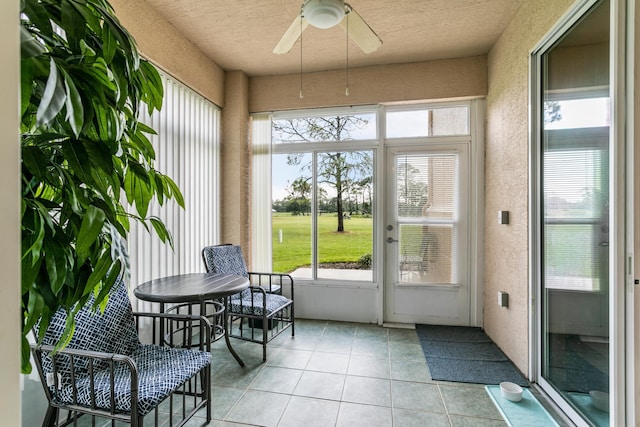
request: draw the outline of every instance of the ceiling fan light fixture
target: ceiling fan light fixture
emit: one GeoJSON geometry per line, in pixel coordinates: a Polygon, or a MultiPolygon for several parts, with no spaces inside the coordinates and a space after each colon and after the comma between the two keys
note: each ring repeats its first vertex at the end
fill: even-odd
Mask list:
{"type": "Polygon", "coordinates": [[[345,15],[345,6],[343,0],[308,0],[304,3],[303,10],[303,16],[313,26],[321,29],[325,29],[333,27],[341,22],[345,15]]]}

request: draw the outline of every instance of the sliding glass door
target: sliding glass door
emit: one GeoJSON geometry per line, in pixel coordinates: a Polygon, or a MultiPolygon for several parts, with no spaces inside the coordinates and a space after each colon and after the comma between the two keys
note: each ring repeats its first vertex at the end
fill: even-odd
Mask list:
{"type": "Polygon", "coordinates": [[[538,300],[536,326],[536,351],[537,381],[577,425],[608,426],[617,418],[612,405],[616,391],[623,389],[612,371],[616,354],[624,348],[614,337],[617,326],[613,324],[618,272],[615,246],[622,244],[614,231],[624,229],[615,218],[616,207],[621,202],[613,196],[621,183],[615,180],[617,168],[623,166],[615,159],[623,144],[615,129],[618,110],[614,105],[617,81],[612,50],[610,17],[617,6],[616,0],[582,1],[532,57],[534,113],[532,165],[532,241],[533,291],[538,300]]]}

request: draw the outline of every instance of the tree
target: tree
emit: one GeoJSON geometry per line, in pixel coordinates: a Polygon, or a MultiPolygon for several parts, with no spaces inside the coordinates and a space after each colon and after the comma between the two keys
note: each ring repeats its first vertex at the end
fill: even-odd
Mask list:
{"type": "MultiPolygon", "coordinates": [[[[373,161],[371,153],[366,151],[333,151],[319,153],[317,157],[317,174],[319,187],[326,186],[334,190],[336,196],[337,232],[344,232],[344,199],[347,192],[354,183],[371,175],[371,170],[373,161]]],[[[351,133],[367,124],[367,120],[351,115],[339,115],[324,117],[309,117],[298,119],[280,120],[273,122],[274,140],[280,139],[289,141],[306,142],[338,142],[351,140],[351,133]]],[[[301,172],[311,172],[312,163],[301,164],[303,156],[302,154],[289,154],[288,159],[288,165],[299,165],[301,172]]],[[[304,179],[310,180],[308,175],[304,179]]]]}
{"type": "Polygon", "coordinates": [[[286,212],[287,208],[286,207],[286,201],[284,200],[275,200],[272,204],[272,209],[277,212],[286,212]]]}
{"type": "Polygon", "coordinates": [[[356,210],[358,210],[358,195],[361,201],[360,209],[362,213],[371,213],[370,209],[371,207],[372,190],[373,182],[372,176],[368,176],[354,184],[354,192],[356,203],[356,210]]]}
{"type": "Polygon", "coordinates": [[[429,187],[419,179],[421,171],[409,162],[404,162],[398,165],[397,178],[398,206],[399,212],[401,216],[420,216],[423,207],[427,202],[429,198],[429,187]]]}
{"type": "Polygon", "coordinates": [[[159,74],[151,64],[140,58],[134,40],[118,21],[107,0],[23,0],[21,14],[21,70],[22,242],[22,371],[30,372],[28,334],[38,321],[43,335],[55,311],[62,308],[68,312],[67,323],[60,346],[64,346],[73,335],[73,317],[93,293],[96,297],[96,309],[105,304],[107,296],[118,276],[127,272],[126,239],[132,221],[138,221],[158,235],[162,241],[171,243],[171,235],[159,219],[148,215],[149,205],[155,199],[162,205],[171,198],[184,208],[181,192],[172,180],[154,169],[155,152],[147,136],[154,131],[138,121],[138,109],[144,105],[150,114],[162,105],[163,89],[159,74]]]}
{"type": "Polygon", "coordinates": [[[308,181],[309,180],[299,177],[288,187],[289,194],[287,198],[289,202],[287,209],[295,214],[303,214],[310,212],[311,196],[311,186],[308,181]]]}
{"type": "Polygon", "coordinates": [[[561,106],[558,101],[545,101],[543,105],[544,107],[543,115],[544,119],[544,124],[549,124],[558,121],[562,119],[561,106]]]}

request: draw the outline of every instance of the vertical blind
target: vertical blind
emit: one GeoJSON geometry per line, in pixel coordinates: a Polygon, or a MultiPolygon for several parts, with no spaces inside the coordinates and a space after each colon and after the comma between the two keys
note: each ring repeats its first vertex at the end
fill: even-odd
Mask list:
{"type": "Polygon", "coordinates": [[[271,184],[272,178],[271,151],[271,140],[272,122],[270,114],[254,114],[252,118],[252,217],[252,268],[257,271],[272,271],[272,250],[270,237],[272,233],[271,218],[272,197],[271,184]]]}
{"type": "Polygon", "coordinates": [[[152,127],[158,133],[150,138],[156,152],[155,168],[173,179],[181,190],[185,201],[185,209],[181,209],[175,202],[171,201],[160,207],[156,201],[148,214],[159,217],[165,224],[173,236],[173,250],[139,224],[133,224],[128,241],[130,261],[130,284],[132,288],[151,279],[178,274],[204,271],[200,250],[205,246],[216,243],[219,239],[219,170],[220,146],[219,135],[220,113],[219,108],[190,89],[167,75],[161,74],[165,93],[162,109],[148,116],[143,108],[141,120],[152,127]]]}

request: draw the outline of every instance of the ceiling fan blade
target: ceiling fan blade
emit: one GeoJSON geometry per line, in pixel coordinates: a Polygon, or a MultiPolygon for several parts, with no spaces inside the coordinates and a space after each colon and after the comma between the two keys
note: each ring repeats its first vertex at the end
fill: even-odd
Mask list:
{"type": "Polygon", "coordinates": [[[305,18],[298,15],[294,20],[275,47],[272,53],[279,54],[285,54],[289,52],[295,43],[299,38],[302,32],[308,27],[309,23],[305,18]]]}
{"type": "Polygon", "coordinates": [[[345,3],[349,12],[339,24],[343,30],[347,31],[347,18],[348,20],[348,35],[362,50],[366,54],[376,51],[382,44],[382,40],[377,35],[358,13],[349,5],[345,3]]]}

